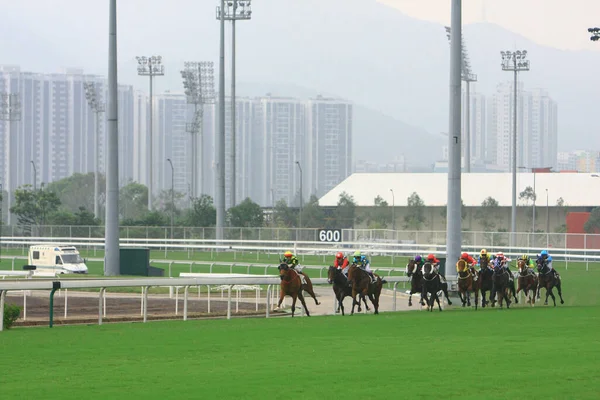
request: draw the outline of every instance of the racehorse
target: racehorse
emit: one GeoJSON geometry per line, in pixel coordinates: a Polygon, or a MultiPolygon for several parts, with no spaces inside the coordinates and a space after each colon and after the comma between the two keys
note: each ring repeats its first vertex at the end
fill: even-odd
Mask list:
{"type": "Polygon", "coordinates": [[[436,300],[440,311],[442,310],[438,294],[438,292],[443,291],[450,306],[452,304],[448,294],[448,287],[447,282],[442,282],[439,274],[435,272],[434,268],[430,262],[426,262],[423,267],[423,291],[428,310],[432,312],[434,304],[436,300]],[[428,296],[429,293],[432,296],[428,296]]]}
{"type": "Polygon", "coordinates": [[[475,299],[475,308],[477,311],[478,303],[478,299],[477,276],[477,272],[472,268],[470,268],[465,260],[460,259],[456,265],[458,273],[458,282],[459,296],[462,302],[462,306],[465,307],[465,305],[471,306],[470,295],[473,291],[475,299]]]}
{"type": "Polygon", "coordinates": [[[418,267],[418,263],[414,260],[409,260],[406,270],[406,275],[411,278],[411,286],[408,303],[409,306],[412,306],[412,295],[415,293],[420,293],[420,303],[423,307],[425,304],[423,297],[423,274],[421,268],[418,267]]]}
{"type": "Polygon", "coordinates": [[[310,314],[307,308],[304,297],[302,293],[303,290],[310,294],[314,299],[317,305],[320,304],[316,298],[312,286],[312,284],[309,277],[305,275],[301,276],[295,269],[289,267],[289,265],[285,263],[281,263],[278,268],[281,282],[280,285],[280,298],[277,307],[279,309],[285,296],[288,295],[292,297],[292,318],[294,315],[296,299],[299,298],[308,317],[310,314]],[[305,283],[301,282],[304,277],[305,283]]]}
{"type": "Polygon", "coordinates": [[[548,266],[546,260],[538,259],[537,262],[537,267],[539,275],[538,277],[539,281],[538,288],[538,297],[542,287],[546,289],[546,296],[545,300],[544,305],[548,305],[548,297],[551,296],[556,307],[556,303],[555,296],[553,292],[553,288],[556,287],[562,304],[565,304],[562,295],[561,280],[557,271],[556,273],[557,277],[556,278],[548,266]]]}
{"type": "Polygon", "coordinates": [[[476,284],[478,289],[481,293],[482,298],[481,305],[484,309],[489,302],[492,302],[492,307],[494,307],[496,302],[494,295],[492,291],[493,285],[493,271],[488,266],[489,260],[486,258],[481,258],[479,262],[480,262],[480,270],[478,279],[476,284]],[[490,298],[488,302],[486,299],[486,293],[490,291],[490,298]]]}
{"type": "MultiPolygon", "coordinates": [[[[344,298],[349,296],[352,297],[352,288],[349,283],[348,279],[341,270],[333,266],[330,266],[328,272],[328,283],[333,285],[333,289],[335,296],[338,301],[337,313],[339,313],[341,308],[342,315],[345,315],[344,311],[343,300],[344,298]]],[[[367,304],[366,298],[362,294],[360,295],[364,303],[367,311],[371,310],[370,309],[367,304]]],[[[360,302],[359,300],[358,307],[358,312],[362,311],[360,302]]]]}
{"type": "Polygon", "coordinates": [[[354,264],[352,264],[349,269],[348,274],[348,280],[352,287],[352,294],[353,302],[351,314],[352,316],[354,313],[354,306],[360,302],[360,297],[357,303],[356,297],[360,294],[363,296],[368,296],[374,307],[374,313],[378,315],[379,303],[379,299],[383,284],[387,282],[381,279],[378,275],[374,274],[376,280],[375,284],[371,282],[371,278],[366,270],[354,264]]]}
{"type": "Polygon", "coordinates": [[[493,274],[493,283],[494,287],[493,292],[494,297],[497,298],[498,303],[501,310],[503,306],[503,300],[505,300],[507,309],[511,304],[509,291],[510,289],[510,276],[507,270],[507,268],[497,267],[493,274]]]}
{"type": "Polygon", "coordinates": [[[522,289],[525,295],[528,299],[528,303],[533,307],[535,302],[536,294],[538,286],[538,278],[535,273],[532,269],[528,267],[527,263],[523,260],[518,260],[517,264],[519,273],[518,282],[517,295],[522,289]]]}

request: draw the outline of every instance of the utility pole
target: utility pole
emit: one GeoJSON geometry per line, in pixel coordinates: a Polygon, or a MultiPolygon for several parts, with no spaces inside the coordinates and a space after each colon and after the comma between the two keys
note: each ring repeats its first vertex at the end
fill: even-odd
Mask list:
{"type": "Polygon", "coordinates": [[[119,224],[119,211],[118,136],[118,111],[117,48],[117,13],[116,0],[110,0],[109,11],[109,33],[108,86],[107,119],[107,152],[106,175],[106,204],[104,272],[105,276],[115,276],[120,274],[119,224]]]}
{"type": "Polygon", "coordinates": [[[217,17],[220,21],[220,49],[219,72],[219,129],[216,138],[216,165],[216,190],[215,194],[216,216],[216,239],[221,241],[224,237],[225,211],[225,13],[220,11],[225,10],[225,0],[221,0],[221,5],[217,9],[217,17]]]}
{"type": "MultiPolygon", "coordinates": [[[[470,136],[471,120],[470,113],[471,109],[470,96],[470,82],[477,82],[477,75],[472,73],[471,68],[470,61],[464,38],[461,34],[462,59],[461,74],[461,79],[466,83],[465,114],[465,119],[466,121],[464,129],[465,134],[464,135],[465,141],[464,156],[465,172],[470,173],[471,171],[471,145],[470,136]]],[[[448,40],[450,41],[451,37],[451,27],[445,27],[448,40]]]]}
{"type": "MultiPolygon", "coordinates": [[[[446,247],[447,265],[451,266],[460,257],[462,238],[461,223],[461,123],[461,93],[462,29],[462,0],[452,0],[451,6],[450,75],[449,123],[448,148],[448,190],[446,247]]],[[[452,268],[446,268],[446,276],[454,276],[457,272],[452,268]]]]}
{"type": "Polygon", "coordinates": [[[99,140],[100,120],[101,113],[105,112],[105,107],[103,103],[99,101],[95,83],[91,82],[84,82],[84,87],[86,99],[90,107],[95,114],[94,146],[95,150],[94,163],[94,215],[96,218],[100,218],[99,207],[99,151],[100,145],[99,140]]]}
{"type": "Polygon", "coordinates": [[[517,197],[517,128],[518,110],[517,106],[518,96],[518,72],[523,71],[529,71],[530,65],[529,61],[525,60],[527,55],[526,49],[522,51],[518,50],[514,52],[508,51],[501,51],[502,61],[502,71],[514,72],[513,97],[513,126],[512,149],[512,197],[511,220],[511,225],[510,246],[513,247],[516,245],[516,217],[517,211],[516,207],[517,197]]]}
{"type": "Polygon", "coordinates": [[[148,147],[149,167],[148,190],[148,210],[152,212],[153,180],[153,171],[154,167],[153,160],[153,91],[153,77],[158,76],[164,76],[164,65],[162,65],[162,56],[152,56],[148,57],[136,57],[138,64],[138,75],[143,76],[149,76],[149,132],[148,147]]]}
{"type": "Polygon", "coordinates": [[[7,165],[7,191],[8,203],[7,224],[11,226],[11,214],[10,210],[12,203],[12,197],[11,199],[13,181],[12,183],[12,169],[13,165],[12,158],[13,151],[12,150],[12,132],[13,122],[17,122],[21,120],[21,102],[17,93],[0,93],[0,120],[8,122],[7,137],[8,156],[7,165]]]}
{"type": "Polygon", "coordinates": [[[194,117],[193,122],[186,124],[186,132],[190,133],[192,141],[191,158],[191,197],[196,198],[203,194],[205,189],[203,181],[204,171],[203,153],[204,149],[203,127],[204,107],[205,104],[214,104],[215,100],[214,81],[214,62],[184,62],[184,68],[181,72],[187,103],[194,105],[194,117]]]}
{"type": "Polygon", "coordinates": [[[33,189],[35,193],[37,190],[37,169],[34,161],[32,159],[31,162],[33,169],[34,174],[33,179],[33,189]]]}
{"type": "MultiPolygon", "coordinates": [[[[251,0],[230,0],[225,3],[225,7],[221,8],[224,13],[224,19],[232,22],[232,67],[231,90],[231,127],[232,137],[231,160],[231,206],[236,206],[236,157],[237,153],[236,148],[236,63],[236,20],[250,20],[252,15],[251,4],[251,0]]],[[[221,18],[220,13],[217,13],[217,19],[221,18]]]]}

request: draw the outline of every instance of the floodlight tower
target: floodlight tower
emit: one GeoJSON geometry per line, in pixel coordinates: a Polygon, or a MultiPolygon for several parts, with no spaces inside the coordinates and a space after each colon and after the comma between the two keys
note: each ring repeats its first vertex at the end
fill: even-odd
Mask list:
{"type": "Polygon", "coordinates": [[[596,41],[600,40],[600,28],[596,27],[592,28],[588,28],[588,32],[591,33],[590,41],[596,41]]]}
{"type": "Polygon", "coordinates": [[[204,105],[215,103],[214,78],[214,62],[184,62],[184,68],[181,72],[187,103],[194,105],[194,117],[193,122],[186,124],[186,131],[192,135],[191,177],[190,197],[195,198],[204,193],[203,174],[203,154],[204,148],[203,143],[203,127],[204,105]],[[200,149],[198,149],[198,141],[200,144],[200,149]],[[200,174],[199,180],[197,174],[200,174]]]}
{"type": "MultiPolygon", "coordinates": [[[[462,61],[461,64],[461,78],[466,84],[466,101],[465,118],[466,122],[464,130],[465,141],[464,154],[465,172],[470,173],[471,171],[471,159],[470,136],[471,119],[470,116],[471,105],[470,100],[470,82],[477,82],[477,75],[472,73],[469,57],[464,38],[461,34],[462,61]]],[[[448,40],[451,41],[451,27],[446,26],[445,28],[448,40]]]]}
{"type": "MultiPolygon", "coordinates": [[[[217,7],[217,19],[221,21],[221,11],[223,11],[223,19],[232,22],[232,67],[231,90],[231,124],[232,138],[231,161],[231,206],[236,206],[236,115],[236,20],[250,20],[252,15],[251,4],[251,0],[231,0],[225,2],[223,8],[217,7]]],[[[223,103],[222,107],[226,107],[223,103]]]]}
{"type": "Polygon", "coordinates": [[[513,97],[513,126],[512,149],[512,197],[511,220],[511,247],[516,245],[515,235],[516,231],[516,209],[517,187],[516,179],[517,173],[517,105],[518,73],[522,71],[529,71],[530,67],[530,62],[526,60],[527,54],[526,50],[518,50],[513,52],[509,51],[501,51],[502,61],[502,71],[514,72],[513,97]]]}
{"type": "Polygon", "coordinates": [[[149,57],[136,57],[138,64],[138,76],[149,76],[149,135],[148,144],[149,148],[148,153],[149,161],[148,198],[148,210],[152,211],[153,179],[153,170],[154,166],[153,161],[153,77],[158,76],[163,76],[165,70],[162,64],[162,56],[151,56],[149,57]]]}
{"type": "Polygon", "coordinates": [[[99,140],[100,116],[105,110],[105,105],[99,101],[96,89],[96,86],[94,82],[84,82],[84,87],[86,99],[90,107],[96,115],[94,135],[94,146],[95,150],[94,163],[94,216],[99,219],[99,146],[100,148],[99,140]]]}
{"type": "Polygon", "coordinates": [[[10,227],[11,223],[11,214],[10,210],[12,203],[11,194],[12,186],[12,169],[13,165],[12,160],[12,151],[10,151],[12,140],[11,142],[12,134],[12,123],[17,122],[21,120],[21,104],[19,96],[17,93],[5,93],[0,93],[0,120],[8,122],[8,147],[9,149],[7,158],[8,158],[7,166],[8,174],[6,174],[7,178],[7,186],[8,206],[7,223],[10,227]]]}

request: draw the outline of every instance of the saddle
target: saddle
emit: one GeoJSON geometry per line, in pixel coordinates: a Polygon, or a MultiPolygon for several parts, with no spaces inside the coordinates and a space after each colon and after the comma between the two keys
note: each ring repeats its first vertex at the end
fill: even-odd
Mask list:
{"type": "Polygon", "coordinates": [[[307,284],[306,277],[303,272],[299,271],[294,268],[294,270],[300,278],[302,286],[307,284]]]}

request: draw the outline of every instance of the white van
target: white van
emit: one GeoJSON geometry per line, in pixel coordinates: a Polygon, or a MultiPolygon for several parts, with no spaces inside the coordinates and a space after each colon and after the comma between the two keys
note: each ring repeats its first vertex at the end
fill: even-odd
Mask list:
{"type": "Polygon", "coordinates": [[[88,268],[85,263],[85,260],[81,258],[79,253],[74,246],[61,246],[49,244],[39,245],[30,246],[28,260],[29,265],[35,266],[37,270],[41,270],[50,271],[61,274],[88,274],[88,268]]]}

